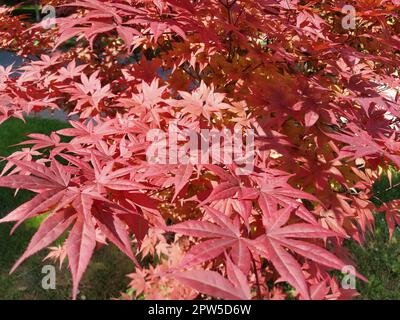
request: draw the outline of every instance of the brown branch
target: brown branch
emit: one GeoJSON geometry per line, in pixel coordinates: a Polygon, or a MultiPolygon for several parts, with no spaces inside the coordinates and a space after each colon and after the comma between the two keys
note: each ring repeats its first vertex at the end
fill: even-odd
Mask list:
{"type": "Polygon", "coordinates": [[[257,299],[262,300],[262,296],[260,283],[257,271],[256,264],[254,257],[252,255],[252,262],[255,275],[256,279],[257,291],[257,299]]]}

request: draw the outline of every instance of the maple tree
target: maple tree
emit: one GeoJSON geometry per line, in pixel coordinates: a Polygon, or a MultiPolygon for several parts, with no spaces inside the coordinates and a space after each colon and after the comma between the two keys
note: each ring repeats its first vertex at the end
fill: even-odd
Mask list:
{"type": "MultiPolygon", "coordinates": [[[[42,215],[46,217],[12,272],[26,259],[67,234],[64,245],[51,248],[50,258],[67,259],[73,279],[73,298],[77,296],[79,283],[98,245],[113,243],[132,260],[131,291],[125,298],[168,299],[220,298],[231,299],[347,299],[356,295],[355,290],[343,289],[333,271],[353,264],[343,246],[344,239],[352,237],[362,245],[366,231],[374,229],[374,212],[378,210],[371,198],[373,184],[400,164],[399,120],[400,110],[398,101],[400,41],[400,10],[396,1],[374,0],[343,1],[251,0],[48,0],[41,3],[56,6],[56,22],[54,28],[44,28],[12,13],[12,8],[0,7],[0,48],[17,52],[26,59],[20,68],[0,68],[0,123],[12,117],[23,119],[25,114],[44,109],[62,109],[69,114],[71,127],[48,135],[30,134],[23,150],[10,155],[0,178],[0,187],[30,190],[38,194],[0,220],[16,223],[14,229],[30,218],[42,215]],[[255,131],[254,171],[246,175],[237,174],[237,165],[226,163],[223,158],[212,164],[155,164],[148,161],[145,153],[152,147],[146,133],[156,128],[168,137],[172,124],[200,135],[204,129],[255,131]],[[347,3],[355,7],[357,16],[355,29],[344,29],[342,9],[347,3]],[[294,291],[285,290],[282,281],[292,286],[294,291]]],[[[391,232],[400,221],[399,201],[383,205],[379,210],[385,212],[391,232]]]]}

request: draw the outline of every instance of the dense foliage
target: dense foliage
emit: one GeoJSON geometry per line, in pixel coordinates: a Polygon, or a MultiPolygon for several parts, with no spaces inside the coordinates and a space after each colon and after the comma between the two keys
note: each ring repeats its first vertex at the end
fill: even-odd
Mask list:
{"type": "Polygon", "coordinates": [[[399,81],[400,25],[398,4],[394,1],[200,0],[99,0],[41,1],[57,7],[54,28],[42,23],[33,25],[7,7],[0,7],[0,47],[27,57],[24,65],[17,70],[0,68],[0,121],[46,108],[61,108],[70,114],[72,127],[48,135],[32,134],[26,144],[32,146],[10,156],[0,179],[0,186],[34,191],[38,195],[4,217],[0,222],[16,222],[15,228],[34,216],[47,215],[24,254],[14,267],[68,232],[63,246],[54,250],[51,255],[62,260],[67,258],[74,282],[73,296],[97,246],[112,242],[131,259],[133,268],[130,298],[187,299],[213,297],[231,299],[346,299],[356,295],[355,290],[342,288],[334,271],[353,264],[342,245],[345,238],[351,237],[362,244],[367,230],[374,229],[374,211],[384,211],[392,233],[400,221],[398,201],[381,205],[370,195],[374,182],[400,164],[398,85],[399,81]],[[205,129],[242,133],[245,141],[250,128],[255,134],[255,158],[228,164],[223,157],[212,163],[153,163],[146,157],[152,145],[147,133],[155,129],[171,140],[171,127],[182,131],[189,129],[200,137],[205,129]],[[357,16],[355,29],[344,28],[342,7],[353,5],[357,16]],[[249,160],[255,169],[245,175],[238,169],[249,160]]]}

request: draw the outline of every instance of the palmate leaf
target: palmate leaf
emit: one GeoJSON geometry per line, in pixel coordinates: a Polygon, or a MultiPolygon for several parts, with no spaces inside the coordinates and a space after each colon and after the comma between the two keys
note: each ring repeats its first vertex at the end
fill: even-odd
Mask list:
{"type": "Polygon", "coordinates": [[[14,228],[15,229],[17,227],[27,219],[43,213],[59,203],[60,200],[64,197],[69,180],[69,176],[68,172],[62,172],[59,164],[53,163],[52,167],[48,168],[44,165],[28,161],[24,161],[13,159],[9,160],[16,165],[21,170],[20,174],[0,177],[0,186],[14,188],[20,188],[30,190],[39,193],[36,197],[22,205],[0,220],[0,222],[18,222],[14,228]],[[22,175],[22,171],[31,174],[30,176],[22,175]]]}
{"type": "MultiPolygon", "coordinates": [[[[71,177],[69,168],[53,162],[52,168],[48,168],[42,164],[25,161],[17,161],[13,160],[20,169],[33,175],[29,176],[19,174],[15,175],[0,177],[0,186],[18,187],[39,192],[33,199],[25,203],[0,220],[0,222],[16,222],[15,229],[28,219],[38,215],[49,213],[49,216],[45,219],[32,239],[25,252],[12,268],[11,272],[15,271],[17,267],[32,255],[50,245],[67,231],[72,224],[72,226],[65,244],[68,256],[69,264],[73,279],[73,298],[76,298],[79,283],[87,267],[96,245],[96,227],[104,233],[105,237],[113,243],[140,267],[132,251],[131,242],[126,222],[118,217],[118,214],[128,214],[124,209],[111,202],[89,187],[80,189],[75,186],[69,186],[71,177]]],[[[113,176],[116,182],[111,182],[109,187],[113,188],[117,184],[116,190],[121,190],[119,177],[121,173],[116,172],[113,176]]],[[[84,170],[95,170],[85,165],[84,170]]],[[[132,184],[130,189],[135,188],[132,184]]]]}
{"type": "Polygon", "coordinates": [[[310,299],[310,292],[307,284],[300,264],[286,249],[289,249],[301,256],[332,269],[341,270],[347,264],[325,249],[314,244],[304,241],[295,240],[290,238],[302,238],[307,239],[320,238],[325,239],[328,237],[340,237],[340,235],[329,230],[325,229],[318,225],[299,223],[285,226],[294,210],[292,206],[275,213],[273,218],[265,216],[263,220],[266,233],[255,240],[253,249],[271,262],[280,274],[281,278],[295,287],[304,299],[310,299]]]}
{"type": "Polygon", "coordinates": [[[188,221],[169,227],[168,230],[186,235],[209,239],[192,247],[183,259],[178,268],[188,268],[213,259],[224,253],[227,249],[231,249],[231,257],[244,273],[249,272],[251,259],[247,238],[241,237],[241,233],[237,225],[235,226],[234,222],[222,212],[216,210],[210,207],[205,207],[207,214],[213,219],[214,223],[207,221],[188,221]]]}
{"type": "Polygon", "coordinates": [[[76,217],[72,209],[65,209],[57,212],[48,216],[43,222],[35,234],[32,238],[25,252],[14,265],[10,273],[14,272],[19,265],[23,263],[23,261],[37,252],[50,245],[61,236],[74,221],[76,217]]]}
{"type": "Polygon", "coordinates": [[[214,271],[202,270],[196,271],[188,271],[173,275],[175,278],[184,284],[197,290],[202,293],[221,298],[231,300],[242,300],[248,298],[238,294],[233,285],[225,278],[218,273],[214,271]]]}
{"type": "Polygon", "coordinates": [[[94,214],[96,221],[96,223],[105,236],[132,260],[136,265],[140,267],[138,262],[132,250],[132,246],[131,241],[127,227],[126,223],[120,218],[110,210],[101,207],[99,208],[94,208],[94,214]],[[108,214],[104,214],[105,210],[108,214]]]}
{"type": "Polygon", "coordinates": [[[202,293],[221,298],[231,300],[251,300],[251,295],[250,290],[246,276],[231,260],[228,255],[225,255],[226,259],[226,266],[228,278],[227,279],[215,271],[195,270],[182,272],[173,274],[173,277],[188,286],[202,293]]]}
{"type": "Polygon", "coordinates": [[[400,156],[391,154],[383,145],[381,141],[377,141],[366,132],[358,127],[350,123],[349,128],[353,134],[351,135],[344,133],[325,133],[336,140],[346,143],[347,145],[341,149],[339,154],[339,158],[344,158],[349,157],[353,159],[361,158],[369,156],[374,158],[383,156],[393,161],[396,166],[400,167],[400,156]]]}

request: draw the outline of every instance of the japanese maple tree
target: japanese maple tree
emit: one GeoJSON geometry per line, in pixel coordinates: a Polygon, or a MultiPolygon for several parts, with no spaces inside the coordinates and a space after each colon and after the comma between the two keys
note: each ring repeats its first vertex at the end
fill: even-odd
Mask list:
{"type": "Polygon", "coordinates": [[[392,169],[400,166],[399,116],[400,10],[397,1],[377,0],[335,1],[259,0],[48,0],[41,3],[56,7],[54,26],[41,23],[32,24],[25,17],[12,15],[13,8],[0,7],[0,48],[17,52],[26,59],[20,68],[0,68],[0,123],[12,117],[21,118],[33,111],[63,109],[69,116],[70,127],[48,135],[32,134],[24,144],[28,147],[9,156],[0,178],[0,187],[31,190],[36,196],[4,217],[0,222],[15,222],[15,229],[28,219],[42,215],[46,217],[12,272],[26,259],[66,235],[64,245],[52,249],[50,257],[68,261],[73,280],[73,298],[77,297],[79,284],[98,244],[114,244],[132,260],[131,289],[125,298],[168,299],[222,298],[227,299],[347,299],[356,295],[355,290],[342,288],[335,271],[354,264],[343,247],[344,238],[353,238],[362,245],[367,231],[373,230],[375,211],[385,212],[391,232],[400,221],[400,202],[387,203],[376,209],[371,193],[373,184],[392,169]],[[181,131],[188,130],[201,138],[204,130],[244,133],[254,131],[255,157],[228,164],[222,156],[212,163],[152,163],[147,156],[152,144],[147,135],[155,130],[170,139],[173,125],[181,131]],[[354,28],[343,28],[344,5],[352,5],[356,13],[354,28]],[[237,169],[250,160],[253,170],[245,174],[237,169]]]}

